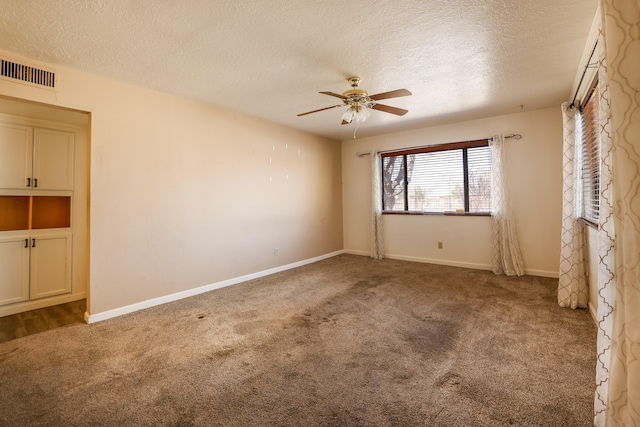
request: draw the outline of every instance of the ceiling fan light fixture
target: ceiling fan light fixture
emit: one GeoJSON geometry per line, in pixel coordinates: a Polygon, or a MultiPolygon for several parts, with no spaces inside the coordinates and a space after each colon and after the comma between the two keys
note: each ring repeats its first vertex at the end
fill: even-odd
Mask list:
{"type": "Polygon", "coordinates": [[[370,107],[366,106],[358,109],[356,109],[356,114],[355,118],[357,123],[361,123],[365,121],[369,118],[370,114],[370,107]]]}
{"type": "Polygon", "coordinates": [[[351,105],[345,112],[342,116],[342,120],[350,124],[355,118],[356,123],[361,123],[367,120],[370,116],[370,107],[366,105],[351,105]]]}
{"type": "Polygon", "coordinates": [[[355,118],[356,112],[355,108],[353,107],[349,107],[344,113],[342,116],[342,119],[344,122],[351,123],[354,118],[355,118]]]}

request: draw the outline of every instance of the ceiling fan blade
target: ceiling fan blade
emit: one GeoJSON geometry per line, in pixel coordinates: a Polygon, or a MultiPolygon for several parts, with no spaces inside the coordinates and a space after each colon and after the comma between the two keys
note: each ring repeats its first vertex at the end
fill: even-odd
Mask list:
{"type": "Polygon", "coordinates": [[[340,94],[335,93],[331,92],[319,92],[319,93],[332,96],[339,98],[343,100],[347,100],[348,98],[340,94]]]}
{"type": "Polygon", "coordinates": [[[299,114],[296,116],[302,116],[317,112],[344,106],[344,104],[338,104],[340,105],[336,105],[324,108],[311,111],[299,114]]]}
{"type": "Polygon", "coordinates": [[[409,91],[405,89],[399,89],[397,90],[371,95],[370,98],[375,101],[385,99],[399,97],[408,96],[413,94],[409,91]]]}
{"type": "Polygon", "coordinates": [[[381,104],[376,104],[371,108],[373,109],[393,114],[401,116],[405,115],[408,111],[408,110],[381,104]]]}

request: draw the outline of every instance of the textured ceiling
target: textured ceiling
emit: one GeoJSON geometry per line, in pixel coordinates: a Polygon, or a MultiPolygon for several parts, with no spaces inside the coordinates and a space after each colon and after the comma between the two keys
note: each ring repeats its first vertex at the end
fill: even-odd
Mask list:
{"type": "Polygon", "coordinates": [[[42,61],[78,69],[197,100],[306,131],[341,140],[353,137],[354,125],[340,126],[342,107],[301,117],[295,114],[338,104],[340,100],[317,93],[323,91],[343,92],[349,88],[346,78],[355,74],[363,79],[360,87],[372,94],[402,88],[410,90],[414,96],[386,100],[382,103],[410,110],[403,118],[377,111],[357,130],[360,137],[425,126],[555,106],[568,99],[597,5],[597,0],[431,0],[427,1],[381,0],[253,0],[1,0],[0,48],[42,61]]]}

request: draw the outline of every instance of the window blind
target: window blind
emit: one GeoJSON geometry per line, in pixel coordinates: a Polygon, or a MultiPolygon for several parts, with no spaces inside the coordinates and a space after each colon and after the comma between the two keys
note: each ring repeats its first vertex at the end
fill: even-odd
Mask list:
{"type": "Polygon", "coordinates": [[[440,212],[464,210],[464,172],[462,166],[462,150],[449,150],[445,151],[408,155],[415,157],[413,172],[408,181],[409,211],[428,212],[440,212]]]}
{"type": "Polygon", "coordinates": [[[582,108],[580,116],[580,139],[581,149],[580,153],[581,169],[582,196],[583,200],[582,207],[582,218],[588,222],[594,224],[598,224],[599,210],[599,180],[600,176],[599,165],[600,152],[599,147],[600,143],[599,138],[599,92],[597,83],[582,108]]]}
{"type": "Polygon", "coordinates": [[[467,150],[468,154],[468,185],[469,193],[468,200],[469,204],[468,209],[469,212],[491,212],[491,155],[489,147],[472,148],[467,150]]]}
{"type": "Polygon", "coordinates": [[[382,154],[383,211],[390,212],[443,213],[447,212],[490,213],[490,175],[491,155],[487,140],[480,140],[408,149],[382,154]]]}

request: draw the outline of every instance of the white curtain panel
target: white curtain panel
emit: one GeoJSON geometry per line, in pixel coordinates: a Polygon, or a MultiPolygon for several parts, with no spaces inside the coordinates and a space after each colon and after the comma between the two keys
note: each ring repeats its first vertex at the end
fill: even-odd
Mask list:
{"type": "Polygon", "coordinates": [[[577,108],[572,108],[570,103],[566,102],[562,104],[563,126],[563,207],[561,245],[560,263],[558,289],[558,302],[561,307],[580,308],[586,308],[588,300],[588,289],[586,279],[585,247],[586,239],[585,225],[580,218],[581,214],[581,204],[580,155],[576,151],[576,118],[577,108]]]}
{"type": "Polygon", "coordinates": [[[597,383],[595,406],[595,426],[640,426],[640,0],[600,0],[601,23],[599,44],[600,62],[599,66],[601,142],[599,257],[598,346],[597,383]]]}
{"type": "Polygon", "coordinates": [[[383,232],[382,209],[381,168],[381,157],[379,153],[374,152],[372,155],[372,163],[371,167],[372,171],[372,231],[371,258],[376,259],[380,259],[384,258],[384,247],[383,232]]]}
{"type": "Polygon", "coordinates": [[[490,142],[492,160],[491,169],[491,203],[492,225],[492,270],[496,274],[516,275],[520,276],[524,275],[524,265],[517,236],[515,220],[512,215],[509,200],[508,189],[506,185],[507,180],[505,168],[504,136],[496,134],[490,142]]]}
{"type": "Polygon", "coordinates": [[[606,426],[609,383],[609,369],[611,357],[611,338],[613,326],[613,314],[615,303],[615,253],[614,249],[615,235],[613,213],[612,174],[611,163],[612,157],[611,148],[609,92],[603,30],[600,28],[598,42],[599,54],[598,75],[600,96],[599,101],[600,108],[599,112],[600,128],[600,185],[599,208],[598,249],[599,262],[598,269],[598,306],[597,321],[598,326],[597,347],[595,412],[594,426],[606,426]]]}

